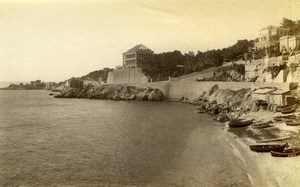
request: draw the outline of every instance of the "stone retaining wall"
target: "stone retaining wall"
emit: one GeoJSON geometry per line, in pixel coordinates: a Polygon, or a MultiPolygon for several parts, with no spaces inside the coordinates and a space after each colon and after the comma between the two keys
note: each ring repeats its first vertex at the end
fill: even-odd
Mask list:
{"type": "Polygon", "coordinates": [[[290,88],[290,84],[288,83],[265,82],[214,82],[204,81],[200,82],[194,81],[183,81],[171,82],[166,81],[162,82],[148,83],[143,83],[127,84],[125,85],[130,85],[140,87],[148,87],[160,89],[164,94],[166,98],[175,99],[177,99],[183,97],[190,99],[193,99],[199,97],[202,93],[207,91],[213,86],[217,84],[218,85],[220,89],[225,89],[238,90],[244,88],[249,88],[253,89],[261,87],[276,87],[285,90],[289,90],[290,88]]]}

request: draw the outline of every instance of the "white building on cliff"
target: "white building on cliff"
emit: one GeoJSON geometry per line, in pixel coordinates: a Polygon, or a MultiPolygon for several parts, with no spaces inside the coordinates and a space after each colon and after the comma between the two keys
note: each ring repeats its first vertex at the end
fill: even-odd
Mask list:
{"type": "Polygon", "coordinates": [[[110,84],[134,83],[147,83],[149,79],[142,71],[142,67],[143,69],[147,68],[147,61],[153,60],[153,56],[154,52],[145,46],[141,44],[135,46],[127,51],[123,53],[123,65],[119,67],[111,72],[108,73],[107,83],[110,84]]]}

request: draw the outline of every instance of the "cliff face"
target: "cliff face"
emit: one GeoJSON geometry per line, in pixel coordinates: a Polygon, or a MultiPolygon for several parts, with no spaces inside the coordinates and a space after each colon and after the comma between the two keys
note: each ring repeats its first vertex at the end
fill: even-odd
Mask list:
{"type": "Polygon", "coordinates": [[[132,86],[116,85],[102,85],[98,86],[89,86],[82,89],[72,88],[66,87],[61,91],[62,92],[54,97],[59,98],[79,98],[100,99],[121,100],[136,100],[155,101],[159,101],[164,99],[163,93],[160,90],[151,88],[140,88],[132,86]]]}
{"type": "Polygon", "coordinates": [[[232,64],[234,65],[227,66],[223,66],[218,68],[214,71],[214,75],[212,78],[212,80],[217,81],[225,81],[229,82],[234,81],[241,82],[245,81],[245,65],[241,64],[232,64]]]}

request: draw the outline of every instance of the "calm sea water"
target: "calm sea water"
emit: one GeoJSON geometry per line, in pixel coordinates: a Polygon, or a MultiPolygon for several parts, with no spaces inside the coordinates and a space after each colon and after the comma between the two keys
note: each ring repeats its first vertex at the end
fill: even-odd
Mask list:
{"type": "Polygon", "coordinates": [[[56,99],[48,95],[48,91],[0,91],[0,186],[251,186],[247,172],[247,167],[244,162],[234,151],[229,142],[224,140],[223,125],[215,123],[210,117],[204,114],[197,114],[194,106],[184,104],[164,102],[133,102],[92,100],[84,99],[56,99]]]}

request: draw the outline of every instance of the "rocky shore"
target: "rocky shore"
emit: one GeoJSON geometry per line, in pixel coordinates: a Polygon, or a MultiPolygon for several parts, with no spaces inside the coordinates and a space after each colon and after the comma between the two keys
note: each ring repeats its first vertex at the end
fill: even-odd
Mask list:
{"type": "Polygon", "coordinates": [[[202,93],[199,97],[192,100],[182,97],[177,101],[187,103],[197,105],[198,113],[207,113],[213,116],[215,120],[220,122],[224,122],[228,121],[233,118],[236,118],[242,115],[251,111],[258,111],[261,106],[261,103],[253,101],[251,98],[251,89],[230,90],[228,89],[219,89],[218,85],[215,85],[207,92],[202,93]]]}
{"type": "Polygon", "coordinates": [[[84,88],[80,89],[81,88],[75,88],[65,87],[59,94],[54,96],[56,98],[80,98],[97,99],[101,99],[106,100],[106,99],[118,101],[119,100],[125,100],[156,101],[160,101],[164,99],[164,95],[163,94],[159,89],[147,88],[139,88],[134,86],[116,85],[101,85],[97,86],[88,86],[84,88]]]}
{"type": "MultiPolygon", "coordinates": [[[[235,118],[252,119],[256,122],[271,122],[270,127],[256,129],[252,124],[246,127],[236,128],[231,128],[226,125],[224,130],[241,144],[242,150],[242,156],[249,157],[256,160],[261,171],[261,175],[265,180],[266,186],[298,186],[300,182],[299,176],[300,166],[300,157],[288,158],[281,158],[273,157],[268,153],[258,153],[250,151],[248,145],[258,143],[278,142],[287,143],[291,147],[300,147],[300,126],[288,126],[283,122],[274,121],[274,117],[285,115],[280,112],[276,112],[276,105],[269,105],[262,101],[252,99],[251,95],[253,90],[248,89],[234,90],[222,90],[216,85],[207,92],[203,94],[198,98],[191,100],[182,97],[179,101],[182,102],[197,105],[197,109],[198,113],[206,113],[212,115],[214,119],[220,122],[225,122],[235,118]]],[[[296,116],[300,117],[300,108],[298,107],[293,114],[296,116]]]]}

